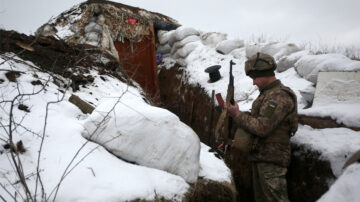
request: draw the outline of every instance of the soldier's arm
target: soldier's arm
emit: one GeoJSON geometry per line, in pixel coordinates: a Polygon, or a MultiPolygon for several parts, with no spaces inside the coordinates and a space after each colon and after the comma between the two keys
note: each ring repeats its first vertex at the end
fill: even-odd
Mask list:
{"type": "Polygon", "coordinates": [[[283,121],[286,116],[292,111],[295,106],[291,97],[285,92],[281,91],[274,95],[269,98],[265,98],[260,110],[259,116],[255,118],[251,115],[244,112],[239,112],[235,119],[237,125],[253,134],[261,137],[265,137],[279,125],[281,121],[283,121]]]}

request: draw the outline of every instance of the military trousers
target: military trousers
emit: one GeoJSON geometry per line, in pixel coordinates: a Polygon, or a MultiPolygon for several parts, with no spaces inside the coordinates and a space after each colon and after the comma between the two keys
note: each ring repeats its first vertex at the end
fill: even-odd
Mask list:
{"type": "Polygon", "coordinates": [[[254,197],[256,202],[289,202],[287,190],[286,176],[287,168],[282,167],[271,163],[267,163],[254,162],[252,163],[253,179],[253,183],[254,197]]]}

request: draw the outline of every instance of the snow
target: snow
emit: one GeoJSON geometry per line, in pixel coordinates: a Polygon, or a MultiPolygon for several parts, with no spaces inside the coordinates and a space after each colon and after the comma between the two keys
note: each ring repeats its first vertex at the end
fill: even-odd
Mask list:
{"type": "Polygon", "coordinates": [[[231,183],[231,172],[229,168],[223,163],[223,161],[218,158],[212,153],[208,152],[210,149],[210,147],[202,143],[201,144],[201,148],[200,163],[201,165],[200,170],[199,177],[203,177],[203,178],[221,182],[226,182],[231,183]]]}
{"type": "Polygon", "coordinates": [[[298,131],[296,133],[290,140],[298,145],[303,145],[307,149],[320,152],[322,159],[330,161],[332,170],[335,176],[341,176],[342,168],[348,157],[360,149],[360,131],[355,131],[345,128],[314,129],[309,126],[305,125],[299,125],[298,131]]]}
{"type": "Polygon", "coordinates": [[[259,44],[251,45],[247,46],[246,53],[247,58],[249,58],[254,55],[258,52],[262,52],[267,54],[273,56],[276,61],[277,61],[281,58],[301,50],[295,44],[278,42],[273,42],[271,43],[259,44]]]}
{"type": "Polygon", "coordinates": [[[290,68],[295,66],[295,64],[301,57],[305,55],[309,55],[311,53],[307,50],[303,50],[301,51],[295,52],[287,56],[281,57],[277,63],[277,70],[278,72],[282,72],[290,68]]]}
{"type": "MultiPolygon", "coordinates": [[[[96,70],[91,70],[89,74],[94,77],[94,83],[81,88],[75,93],[68,89],[61,88],[55,85],[50,75],[36,70],[22,63],[15,62],[11,60],[6,62],[0,56],[0,79],[5,80],[0,84],[1,100],[11,100],[18,94],[18,88],[22,93],[35,92],[41,89],[40,85],[33,86],[30,82],[39,79],[44,85],[50,77],[45,90],[36,95],[26,96],[20,102],[30,108],[29,113],[17,109],[18,102],[15,102],[14,113],[14,119],[28,129],[17,127],[13,134],[15,143],[21,139],[27,152],[20,156],[29,188],[33,193],[35,188],[37,159],[43,132],[45,136],[40,159],[40,174],[47,197],[52,200],[55,194],[55,188],[64,173],[66,175],[57,194],[56,201],[125,201],[138,199],[147,200],[153,200],[160,198],[176,201],[180,200],[191,186],[181,177],[161,170],[133,164],[116,157],[100,145],[88,141],[80,135],[84,130],[84,125],[89,116],[84,114],[74,105],[67,101],[72,93],[97,106],[109,99],[114,99],[121,92],[128,88],[126,96],[133,97],[139,96],[140,89],[128,87],[115,78],[102,74],[103,81],[96,70]],[[17,83],[9,82],[5,76],[6,70],[21,71],[20,75],[17,79],[17,83]],[[49,106],[46,130],[44,131],[46,104],[50,101],[58,101],[64,95],[64,100],[58,103],[50,104],[49,106]]],[[[205,179],[230,182],[230,171],[222,160],[217,160],[205,145],[201,144],[200,156],[199,175],[205,179]],[[220,173],[208,169],[217,169],[220,173]]],[[[18,199],[22,197],[18,194],[24,195],[20,183],[14,184],[18,178],[9,160],[11,152],[0,147],[0,183],[13,194],[17,189],[18,199]]],[[[0,123],[4,125],[8,125],[9,103],[1,103],[0,123]]],[[[138,102],[128,102],[128,112],[137,107],[138,102]]],[[[14,200],[1,188],[1,195],[7,201],[14,200]]],[[[3,140],[8,138],[2,126],[0,136],[3,140]]],[[[166,117],[178,118],[168,113],[159,114],[166,117]]],[[[67,79],[57,76],[59,80],[67,83],[67,79]]],[[[35,66],[32,62],[24,61],[30,65],[35,66]]],[[[38,189],[38,201],[41,196],[38,189]]],[[[149,135],[156,132],[148,131],[149,135]]],[[[16,56],[15,59],[22,60],[16,56]]],[[[146,104],[142,103],[143,108],[146,104]]]]}
{"type": "Polygon", "coordinates": [[[319,74],[317,87],[316,88],[315,97],[313,103],[313,107],[301,111],[301,113],[312,116],[330,117],[340,123],[353,127],[360,127],[360,72],[320,72],[319,74]]]}
{"type": "Polygon", "coordinates": [[[219,42],[219,43],[216,48],[216,52],[217,50],[218,52],[226,55],[227,54],[228,54],[235,49],[240,48],[244,46],[244,41],[242,40],[226,40],[219,42]]]}
{"type": "Polygon", "coordinates": [[[200,42],[195,42],[197,41],[188,43],[176,51],[173,57],[176,59],[177,58],[184,58],[186,57],[194,50],[200,45],[200,42]]]}
{"type": "Polygon", "coordinates": [[[318,72],[323,71],[360,71],[360,61],[352,60],[342,55],[338,54],[323,54],[321,55],[306,55],[302,57],[296,62],[295,67],[299,75],[308,80],[314,83],[317,83],[317,78],[318,72]]]}
{"type": "Polygon", "coordinates": [[[102,145],[117,156],[132,162],[142,165],[163,170],[180,176],[190,183],[195,183],[198,177],[199,167],[200,140],[194,131],[186,125],[180,121],[178,117],[172,113],[164,109],[151,106],[145,103],[140,94],[135,92],[125,92],[123,88],[122,95],[113,95],[114,98],[103,99],[94,111],[85,122],[83,136],[102,145]],[[110,111],[113,111],[108,115],[106,114],[110,111]],[[111,109],[115,106],[114,110],[111,109]]]}
{"type": "Polygon", "coordinates": [[[348,167],[347,167],[343,174],[339,177],[337,181],[330,187],[329,191],[324,194],[318,201],[319,202],[340,202],[338,201],[346,202],[350,202],[359,201],[360,197],[360,193],[358,188],[360,187],[360,163],[356,163],[352,165],[348,167]]]}

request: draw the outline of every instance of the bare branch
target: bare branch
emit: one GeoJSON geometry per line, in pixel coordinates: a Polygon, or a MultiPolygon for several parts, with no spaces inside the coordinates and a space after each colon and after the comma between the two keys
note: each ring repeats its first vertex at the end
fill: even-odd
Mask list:
{"type": "MultiPolygon", "coordinates": [[[[4,189],[4,190],[10,197],[14,199],[15,202],[15,196],[12,195],[3,184],[0,183],[0,187],[4,189]]],[[[7,201],[0,195],[2,200],[5,202],[7,201]]]]}
{"type": "MultiPolygon", "coordinates": [[[[53,200],[54,202],[55,200],[60,186],[67,175],[76,167],[91,153],[96,149],[99,147],[97,147],[89,152],[70,169],[70,167],[77,157],[82,150],[90,141],[88,139],[84,144],[80,146],[80,147],[75,154],[67,166],[62,175],[59,182],[54,188],[49,195],[47,199],[48,201],[54,192],[55,190],[55,194],[53,200]]],[[[100,128],[101,124],[103,124],[107,119],[107,118],[109,115],[115,108],[120,101],[121,99],[128,90],[128,86],[129,88],[128,84],[127,87],[125,91],[120,95],[115,103],[112,107],[106,114],[103,118],[99,123],[96,128],[92,133],[90,136],[90,140],[92,136],[97,133],[100,128]]]]}

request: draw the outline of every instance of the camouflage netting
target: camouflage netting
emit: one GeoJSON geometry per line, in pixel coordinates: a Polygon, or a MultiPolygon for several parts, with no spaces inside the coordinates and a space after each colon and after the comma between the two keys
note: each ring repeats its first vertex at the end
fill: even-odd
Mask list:
{"type": "Polygon", "coordinates": [[[47,23],[42,26],[36,31],[36,35],[47,36],[55,36],[71,43],[84,43],[99,47],[107,51],[118,59],[118,55],[113,42],[116,41],[124,42],[125,39],[135,43],[140,42],[144,36],[150,36],[153,22],[161,22],[179,25],[176,21],[166,16],[156,13],[151,12],[138,8],[132,7],[117,3],[107,1],[91,0],[74,7],[67,11],[52,19],[47,23]],[[129,19],[136,19],[136,23],[131,23],[129,19]]]}

